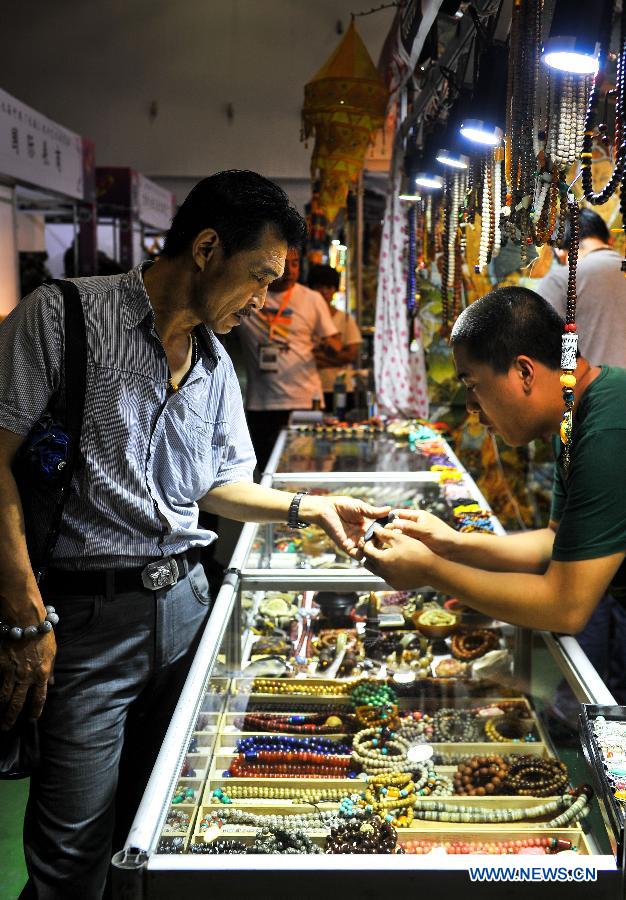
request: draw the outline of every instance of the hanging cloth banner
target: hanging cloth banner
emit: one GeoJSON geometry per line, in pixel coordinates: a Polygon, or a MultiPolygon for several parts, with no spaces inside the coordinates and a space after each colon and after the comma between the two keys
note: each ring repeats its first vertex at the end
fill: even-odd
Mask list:
{"type": "Polygon", "coordinates": [[[410,78],[416,67],[427,36],[435,21],[437,15],[442,4],[442,0],[409,0],[397,13],[381,52],[378,68],[384,78],[390,93],[390,100],[395,100],[395,96],[410,78]]]}
{"type": "Polygon", "coordinates": [[[377,294],[374,357],[377,399],[380,413],[392,416],[427,418],[429,409],[424,353],[421,341],[419,317],[415,317],[413,330],[410,335],[406,304],[408,267],[407,240],[407,205],[399,200],[402,160],[399,153],[395,161],[387,200],[381,244],[377,294]]]}

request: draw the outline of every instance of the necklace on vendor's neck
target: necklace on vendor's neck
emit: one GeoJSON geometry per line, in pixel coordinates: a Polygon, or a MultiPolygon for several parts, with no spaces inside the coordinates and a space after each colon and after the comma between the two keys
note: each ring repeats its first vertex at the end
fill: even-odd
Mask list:
{"type": "Polygon", "coordinates": [[[185,382],[190,372],[192,371],[198,360],[198,349],[197,340],[195,334],[191,333],[189,336],[191,356],[189,365],[184,373],[182,378],[177,382],[174,381],[171,376],[168,380],[168,388],[172,391],[176,393],[185,382]]]}

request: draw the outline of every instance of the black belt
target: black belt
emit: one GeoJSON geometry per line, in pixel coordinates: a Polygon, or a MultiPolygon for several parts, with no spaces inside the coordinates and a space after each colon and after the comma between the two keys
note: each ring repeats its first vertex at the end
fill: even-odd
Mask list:
{"type": "MultiPolygon", "coordinates": [[[[51,568],[47,571],[44,582],[45,594],[88,595],[106,595],[112,574],[113,580],[112,585],[114,594],[142,591],[153,592],[144,586],[142,575],[146,566],[136,568],[99,570],[66,570],[51,568]]],[[[176,560],[179,571],[179,581],[201,558],[201,548],[193,548],[188,551],[166,558],[176,560]],[[184,568],[185,561],[187,566],[186,572],[184,568]]]]}

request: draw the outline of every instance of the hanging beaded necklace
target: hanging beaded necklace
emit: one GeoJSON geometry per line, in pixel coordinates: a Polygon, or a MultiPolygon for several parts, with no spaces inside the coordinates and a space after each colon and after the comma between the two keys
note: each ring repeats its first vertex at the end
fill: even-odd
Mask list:
{"type": "Polygon", "coordinates": [[[564,331],[562,335],[561,368],[563,373],[560,377],[564,406],[560,429],[560,436],[562,447],[561,461],[565,473],[568,473],[571,460],[571,448],[573,424],[573,409],[575,401],[574,388],[577,382],[575,377],[578,337],[575,319],[577,294],[576,287],[576,276],[580,236],[578,215],[579,211],[577,202],[573,198],[569,204],[569,214],[571,233],[568,255],[568,279],[566,301],[566,313],[564,331]]]}
{"type": "Polygon", "coordinates": [[[451,213],[452,199],[451,193],[452,175],[446,174],[444,182],[444,188],[442,206],[442,236],[441,289],[442,313],[442,335],[447,337],[450,332],[451,324],[451,314],[449,288],[450,282],[450,256],[449,252],[450,242],[450,236],[452,229],[452,217],[451,213]]]}
{"type": "MultiPolygon", "coordinates": [[[[622,216],[622,226],[626,235],[626,135],[624,131],[626,120],[626,6],[622,10],[620,30],[620,53],[617,60],[615,96],[615,127],[614,131],[615,147],[614,169],[608,182],[598,193],[593,190],[592,167],[593,141],[597,131],[602,137],[606,135],[607,125],[598,122],[598,111],[600,87],[604,78],[604,71],[609,49],[610,31],[611,22],[605,22],[604,35],[601,40],[600,65],[591,89],[585,126],[581,158],[583,191],[586,200],[593,205],[603,205],[621,184],[620,209],[622,216]]],[[[626,258],[622,261],[621,268],[626,274],[626,258]]]]}
{"type": "Polygon", "coordinates": [[[507,219],[506,226],[509,237],[516,241],[519,232],[522,262],[526,263],[528,246],[533,243],[533,232],[531,212],[536,166],[534,136],[534,124],[536,120],[537,88],[540,78],[540,56],[544,0],[515,0],[513,9],[508,79],[506,165],[507,194],[506,199],[507,219]]]}

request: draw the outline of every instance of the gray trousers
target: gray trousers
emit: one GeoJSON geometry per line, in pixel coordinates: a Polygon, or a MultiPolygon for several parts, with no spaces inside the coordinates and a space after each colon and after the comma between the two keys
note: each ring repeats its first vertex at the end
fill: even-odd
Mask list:
{"type": "Polygon", "coordinates": [[[20,897],[42,900],[98,900],[102,897],[112,854],[122,847],[161,744],[209,612],[209,589],[202,565],[196,564],[189,572],[183,562],[184,575],[174,587],[154,592],[141,591],[107,596],[48,596],[60,615],[57,635],[58,649],[53,679],[40,723],[42,765],[32,778],[24,826],[24,847],[29,880],[20,897]]]}

